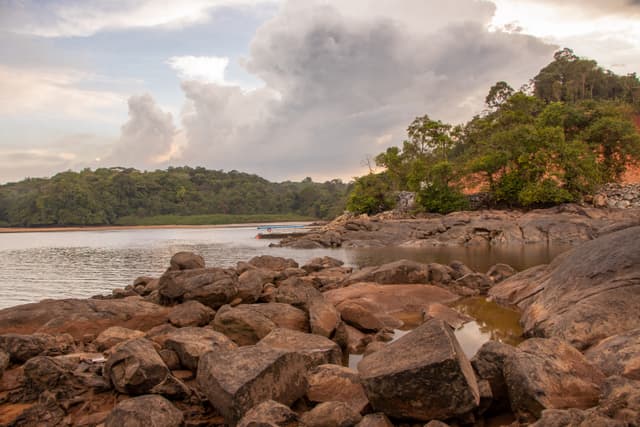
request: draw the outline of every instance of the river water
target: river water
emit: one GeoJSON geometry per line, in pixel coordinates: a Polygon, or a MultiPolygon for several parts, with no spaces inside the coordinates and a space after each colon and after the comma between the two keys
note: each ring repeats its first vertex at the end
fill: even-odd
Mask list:
{"type": "Polygon", "coordinates": [[[256,240],[256,227],[239,226],[218,228],[178,228],[12,233],[0,234],[0,308],[52,298],[87,297],[98,294],[110,293],[112,289],[125,287],[140,275],[159,276],[168,266],[170,257],[176,252],[186,250],[202,254],[208,266],[233,267],[239,261],[248,261],[251,257],[265,254],[288,257],[303,263],[314,257],[328,255],[343,260],[348,265],[359,267],[404,259],[426,262],[448,263],[456,259],[483,273],[492,265],[499,262],[510,264],[519,270],[547,262],[567,248],[542,245],[494,248],[458,248],[396,249],[398,248],[301,250],[267,247],[272,240],[256,240]]]}

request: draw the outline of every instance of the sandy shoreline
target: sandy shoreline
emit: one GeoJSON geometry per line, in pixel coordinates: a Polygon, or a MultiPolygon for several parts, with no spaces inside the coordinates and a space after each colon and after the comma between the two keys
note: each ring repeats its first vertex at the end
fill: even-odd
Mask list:
{"type": "Polygon", "coordinates": [[[229,224],[207,225],[150,225],[116,226],[87,226],[55,227],[31,228],[24,227],[17,228],[0,227],[0,234],[13,233],[58,232],[96,231],[109,231],[145,229],[208,229],[231,228],[239,228],[256,227],[260,225],[271,224],[282,224],[301,225],[310,223],[312,221],[297,221],[293,222],[285,221],[277,222],[265,222],[251,223],[229,224]]]}

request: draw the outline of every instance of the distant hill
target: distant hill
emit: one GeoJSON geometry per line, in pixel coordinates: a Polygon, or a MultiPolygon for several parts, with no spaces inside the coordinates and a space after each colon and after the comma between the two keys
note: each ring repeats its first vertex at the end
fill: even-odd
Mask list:
{"type": "Polygon", "coordinates": [[[129,168],[103,168],[95,170],[86,169],[80,172],[62,172],[48,179],[29,179],[0,186],[0,226],[49,226],[180,223],[197,223],[269,220],[312,218],[331,218],[342,213],[350,186],[338,180],[317,183],[308,178],[300,182],[274,183],[255,175],[234,171],[209,170],[199,167],[171,167],[166,170],[144,172],[129,168]]]}

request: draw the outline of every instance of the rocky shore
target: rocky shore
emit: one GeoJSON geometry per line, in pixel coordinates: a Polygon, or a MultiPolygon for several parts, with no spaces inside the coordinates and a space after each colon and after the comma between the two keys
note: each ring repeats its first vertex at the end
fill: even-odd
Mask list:
{"type": "Polygon", "coordinates": [[[549,264],[517,273],[507,265],[497,265],[486,272],[477,272],[458,262],[447,265],[400,261],[354,271],[332,257],[316,258],[301,266],[289,259],[261,255],[231,268],[206,267],[201,256],[185,252],[174,255],[166,272],[159,278],[143,277],[109,295],[82,300],[48,300],[0,311],[0,426],[148,426],[161,427],[230,425],[249,426],[430,426],[498,425],[495,417],[511,426],[640,426],[640,227],[618,228],[611,219],[580,214],[572,207],[565,215],[584,217],[598,233],[549,264]],[[486,342],[471,359],[466,356],[453,331],[472,319],[450,306],[468,296],[485,297],[520,309],[526,339],[516,347],[497,341],[486,342]],[[346,366],[349,354],[363,354],[356,370],[346,366]],[[410,330],[397,339],[395,330],[410,330]]]}
{"type": "MultiPolygon", "coordinates": [[[[525,212],[510,210],[485,210],[453,213],[448,215],[433,214],[415,218],[389,212],[373,216],[345,214],[325,226],[316,233],[285,239],[275,246],[305,249],[342,247],[346,248],[395,246],[412,248],[444,246],[519,245],[536,243],[573,245],[591,240],[615,230],[640,224],[640,208],[636,207],[626,209],[604,208],[568,204],[546,209],[542,209],[525,212]]],[[[610,193],[610,200],[614,200],[616,194],[610,193]]],[[[605,207],[607,202],[601,200],[605,207]]]]}

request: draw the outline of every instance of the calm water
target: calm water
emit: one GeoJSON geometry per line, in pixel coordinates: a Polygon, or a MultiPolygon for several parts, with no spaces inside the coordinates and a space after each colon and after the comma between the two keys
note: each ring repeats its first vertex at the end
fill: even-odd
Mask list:
{"type": "Polygon", "coordinates": [[[405,258],[423,262],[447,263],[457,259],[482,272],[497,262],[504,262],[521,269],[547,262],[567,248],[550,248],[546,246],[528,246],[513,248],[489,248],[369,249],[301,250],[267,247],[271,240],[255,240],[256,227],[228,227],[230,228],[105,230],[99,231],[48,232],[0,234],[0,308],[51,298],[87,297],[131,284],[136,277],[144,275],[159,276],[168,266],[170,257],[176,252],[185,250],[197,252],[204,257],[208,266],[234,266],[239,261],[246,261],[255,256],[265,254],[289,257],[303,263],[314,257],[327,255],[341,259],[351,266],[359,267],[378,264],[405,258]]]}

